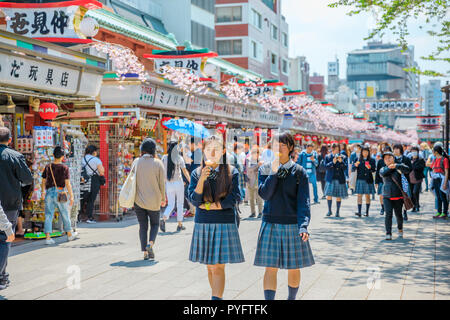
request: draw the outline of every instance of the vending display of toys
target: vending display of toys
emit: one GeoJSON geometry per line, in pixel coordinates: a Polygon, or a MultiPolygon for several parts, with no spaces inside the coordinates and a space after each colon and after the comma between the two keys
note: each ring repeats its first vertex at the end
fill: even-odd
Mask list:
{"type": "Polygon", "coordinates": [[[17,151],[23,154],[32,154],[33,152],[33,137],[31,136],[19,136],[17,139],[17,146],[16,151],[17,151]]]}

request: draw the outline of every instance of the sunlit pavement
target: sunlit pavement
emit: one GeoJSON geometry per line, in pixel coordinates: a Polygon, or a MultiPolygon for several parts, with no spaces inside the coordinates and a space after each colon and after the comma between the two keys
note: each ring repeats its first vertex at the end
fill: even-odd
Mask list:
{"type": "MultiPolygon", "coordinates": [[[[137,220],[132,218],[121,222],[106,222],[93,225],[81,224],[79,228],[80,238],[72,242],[66,242],[66,237],[56,239],[56,245],[46,246],[42,240],[13,246],[7,270],[10,274],[11,286],[5,290],[0,291],[0,298],[14,299],[210,299],[210,290],[205,266],[187,261],[194,222],[191,217],[185,221],[186,230],[176,233],[176,220],[172,219],[166,224],[167,233],[159,233],[155,247],[156,261],[144,261],[140,251],[137,220]]],[[[325,216],[327,209],[326,199],[312,207],[312,220],[309,230],[311,234],[311,244],[316,264],[303,270],[298,299],[450,299],[450,225],[448,220],[433,219],[434,199],[431,193],[422,193],[422,212],[409,214],[409,218],[404,227],[405,238],[399,240],[394,217],[392,242],[384,240],[384,217],[379,214],[380,207],[378,200],[372,205],[369,217],[356,218],[356,195],[343,201],[340,218],[325,216]]],[[[224,299],[263,299],[262,281],[264,268],[253,266],[260,219],[244,219],[250,215],[249,206],[241,206],[243,220],[240,227],[240,235],[246,262],[226,266],[226,284],[224,299]]],[[[277,299],[287,299],[287,271],[280,270],[278,280],[277,299]]],[[[333,212],[336,206],[334,201],[333,212]]]]}

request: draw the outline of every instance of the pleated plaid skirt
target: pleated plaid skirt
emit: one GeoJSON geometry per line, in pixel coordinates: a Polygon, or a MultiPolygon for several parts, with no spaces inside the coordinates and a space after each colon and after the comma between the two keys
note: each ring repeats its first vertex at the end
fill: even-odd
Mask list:
{"type": "Polygon", "coordinates": [[[256,254],[254,262],[254,265],[258,266],[285,269],[296,269],[308,267],[315,264],[309,241],[303,241],[298,233],[298,228],[297,224],[276,224],[265,222],[263,220],[259,233],[256,254]]]}
{"type": "Polygon", "coordinates": [[[379,183],[378,186],[377,195],[382,195],[383,193],[383,183],[379,183]]]}
{"type": "Polygon", "coordinates": [[[238,231],[236,224],[221,224],[199,223],[195,223],[190,250],[189,260],[193,262],[197,262],[210,265],[232,263],[240,263],[245,261],[242,249],[238,231]]]}
{"type": "Polygon", "coordinates": [[[331,181],[331,183],[329,182],[326,183],[324,192],[326,196],[329,196],[339,198],[347,198],[348,196],[347,184],[346,183],[342,184],[341,185],[337,179],[331,181]]]}
{"type": "Polygon", "coordinates": [[[363,180],[358,180],[356,181],[355,192],[357,194],[375,194],[375,188],[373,184],[370,184],[363,180]]]}

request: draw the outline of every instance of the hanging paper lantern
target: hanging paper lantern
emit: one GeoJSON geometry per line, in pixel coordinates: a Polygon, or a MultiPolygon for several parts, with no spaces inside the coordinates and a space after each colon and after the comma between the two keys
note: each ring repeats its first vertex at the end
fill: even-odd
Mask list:
{"type": "Polygon", "coordinates": [[[256,137],[260,137],[261,135],[261,130],[262,132],[261,128],[255,128],[254,131],[254,133],[256,137]]]}
{"type": "Polygon", "coordinates": [[[317,136],[313,136],[312,139],[312,141],[317,142],[318,141],[318,137],[317,136]]]}
{"type": "Polygon", "coordinates": [[[217,131],[221,134],[225,133],[226,131],[226,124],[220,123],[218,123],[215,128],[216,128],[217,131]]]}
{"type": "Polygon", "coordinates": [[[81,22],[79,26],[80,27],[80,31],[87,37],[92,37],[96,36],[99,31],[99,26],[98,22],[94,19],[90,17],[85,17],[81,22]]]}
{"type": "Polygon", "coordinates": [[[300,133],[296,133],[298,134],[295,134],[294,139],[297,141],[301,141],[302,139],[302,135],[300,133]]]}
{"type": "Polygon", "coordinates": [[[308,135],[303,138],[305,138],[305,142],[311,142],[311,136],[308,135]]]}
{"type": "Polygon", "coordinates": [[[42,119],[47,120],[51,120],[55,118],[58,114],[58,107],[56,104],[46,102],[48,103],[42,103],[39,107],[39,114],[42,119]]]}
{"type": "Polygon", "coordinates": [[[163,117],[161,120],[161,125],[164,129],[169,130],[169,128],[164,125],[165,122],[172,119],[171,117],[163,117]]]}

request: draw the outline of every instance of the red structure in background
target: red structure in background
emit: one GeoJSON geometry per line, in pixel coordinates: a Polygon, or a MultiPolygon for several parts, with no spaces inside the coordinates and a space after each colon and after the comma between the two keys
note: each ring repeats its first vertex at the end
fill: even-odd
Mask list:
{"type": "Polygon", "coordinates": [[[310,77],[309,80],[309,87],[311,96],[312,96],[317,100],[321,101],[325,100],[325,86],[324,77],[316,74],[315,75],[310,77]]]}
{"type": "Polygon", "coordinates": [[[109,143],[108,139],[109,131],[109,121],[101,121],[99,134],[100,136],[100,159],[102,162],[105,172],[106,184],[100,188],[100,221],[108,220],[108,214],[106,214],[110,211],[109,204],[109,190],[108,186],[109,176],[109,143]]]}

